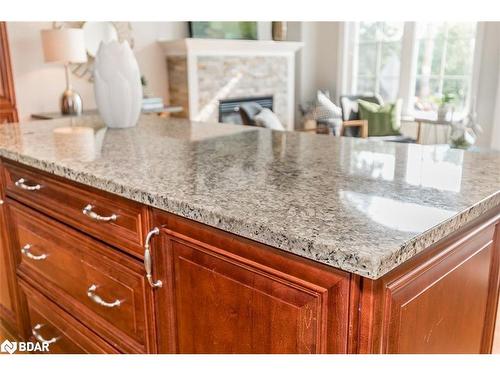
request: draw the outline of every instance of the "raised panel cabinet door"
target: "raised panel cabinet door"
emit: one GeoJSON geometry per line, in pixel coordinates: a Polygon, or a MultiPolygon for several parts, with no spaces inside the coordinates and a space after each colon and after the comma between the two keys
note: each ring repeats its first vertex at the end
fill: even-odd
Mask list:
{"type": "Polygon", "coordinates": [[[349,275],[321,267],[317,268],[297,257],[289,257],[248,242],[242,242],[233,235],[230,241],[218,236],[219,230],[203,228],[209,232],[190,232],[190,237],[170,229],[163,229],[155,243],[157,252],[161,253],[164,270],[159,272],[164,285],[157,291],[160,302],[159,310],[160,342],[169,337],[170,342],[160,344],[161,352],[194,353],[343,353],[347,351],[349,275]]]}
{"type": "Polygon", "coordinates": [[[4,122],[14,122],[18,120],[16,106],[12,71],[10,59],[9,45],[8,43],[6,23],[4,22],[0,22],[0,125],[4,122]]]}
{"type": "Polygon", "coordinates": [[[465,235],[456,237],[430,250],[430,255],[419,261],[416,256],[413,266],[411,261],[401,271],[397,270],[374,282],[367,282],[367,287],[362,293],[374,295],[376,302],[371,314],[362,304],[361,316],[371,316],[372,337],[371,342],[362,352],[414,354],[467,354],[490,353],[492,345],[492,336],[498,300],[499,276],[498,272],[500,249],[498,228],[494,220],[469,230],[465,235]]]}

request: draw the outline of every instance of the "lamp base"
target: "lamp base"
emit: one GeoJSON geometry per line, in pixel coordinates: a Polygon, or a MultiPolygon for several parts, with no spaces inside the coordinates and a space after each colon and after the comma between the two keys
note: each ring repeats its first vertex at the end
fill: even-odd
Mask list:
{"type": "Polygon", "coordinates": [[[75,91],[71,89],[66,89],[63,93],[61,97],[60,105],[61,109],[61,113],[64,115],[82,115],[82,100],[79,94],[75,91]]]}

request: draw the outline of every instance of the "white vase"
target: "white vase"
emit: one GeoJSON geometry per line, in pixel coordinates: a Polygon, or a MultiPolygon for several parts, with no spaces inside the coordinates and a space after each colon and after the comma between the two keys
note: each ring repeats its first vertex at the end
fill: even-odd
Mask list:
{"type": "Polygon", "coordinates": [[[449,107],[446,103],[438,108],[437,115],[437,120],[440,121],[447,121],[449,111],[449,107]]]}
{"type": "Polygon", "coordinates": [[[94,91],[98,110],[106,125],[111,128],[128,128],[136,125],[141,111],[143,93],[141,84],[139,67],[132,51],[127,41],[120,42],[116,41],[101,42],[95,58],[94,69],[94,91]]]}

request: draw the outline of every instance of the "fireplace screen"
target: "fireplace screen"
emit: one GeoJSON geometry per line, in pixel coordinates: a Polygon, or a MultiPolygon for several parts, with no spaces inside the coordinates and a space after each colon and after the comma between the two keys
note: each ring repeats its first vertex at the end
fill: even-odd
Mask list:
{"type": "Polygon", "coordinates": [[[257,103],[264,108],[269,108],[267,109],[273,110],[273,96],[261,96],[259,97],[255,97],[235,98],[220,100],[219,103],[219,122],[224,123],[243,124],[240,113],[240,105],[253,102],[257,103]]]}

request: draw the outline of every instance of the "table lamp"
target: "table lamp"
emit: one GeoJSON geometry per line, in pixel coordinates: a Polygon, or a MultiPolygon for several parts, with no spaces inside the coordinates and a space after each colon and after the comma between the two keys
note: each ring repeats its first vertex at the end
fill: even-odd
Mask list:
{"type": "Polygon", "coordinates": [[[41,34],[44,56],[44,61],[48,63],[61,63],[65,65],[66,83],[66,88],[61,97],[60,105],[62,114],[67,115],[80,115],[82,112],[82,100],[79,94],[71,88],[69,63],[82,63],[87,61],[87,56],[85,46],[84,33],[82,29],[68,28],[62,28],[60,29],[41,30],[41,34]]]}

